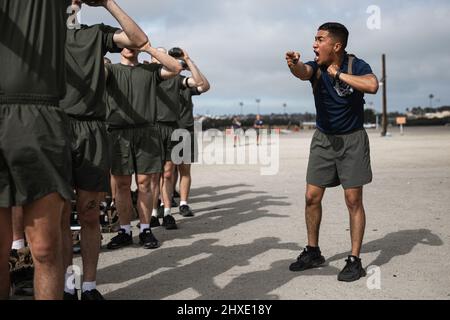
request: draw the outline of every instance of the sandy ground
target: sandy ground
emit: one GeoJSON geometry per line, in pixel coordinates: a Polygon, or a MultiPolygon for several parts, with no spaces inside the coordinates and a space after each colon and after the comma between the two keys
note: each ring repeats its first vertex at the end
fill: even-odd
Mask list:
{"type": "MultiPolygon", "coordinates": [[[[391,128],[392,137],[383,138],[374,130],[369,132],[371,147],[374,182],[365,188],[365,206],[367,214],[367,229],[361,258],[365,267],[378,266],[369,276],[351,284],[338,282],[336,278],[339,271],[344,265],[350,246],[348,212],[345,206],[342,187],[327,190],[323,204],[324,213],[321,231],[321,249],[328,261],[325,267],[295,274],[288,270],[289,264],[294,261],[306,243],[306,230],[304,222],[304,204],[305,180],[310,141],[313,131],[282,135],[280,139],[280,167],[277,175],[261,176],[259,165],[206,165],[193,167],[194,182],[190,204],[197,215],[191,219],[175,214],[180,229],[172,232],[159,227],[153,231],[162,244],[158,250],[148,251],[138,246],[137,229],[133,228],[136,245],[112,252],[102,249],[97,283],[107,299],[227,299],[238,300],[263,299],[450,299],[450,127],[430,128],[406,128],[405,135],[401,136],[396,128],[391,128]]],[[[235,149],[242,153],[249,146],[242,146],[235,149]]],[[[234,148],[229,146],[225,152],[235,152],[234,148]]],[[[104,246],[112,235],[105,235],[104,246]]]]}

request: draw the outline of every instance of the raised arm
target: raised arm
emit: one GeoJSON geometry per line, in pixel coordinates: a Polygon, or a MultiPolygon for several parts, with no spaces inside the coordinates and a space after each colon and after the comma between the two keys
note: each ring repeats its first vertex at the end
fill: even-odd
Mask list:
{"type": "Polygon", "coordinates": [[[188,68],[192,75],[192,77],[186,78],[188,83],[184,83],[185,87],[201,87],[203,84],[203,79],[198,68],[194,62],[192,61],[187,53],[183,48],[182,50],[183,54],[184,55],[180,58],[185,61],[188,67],[188,68]]]}
{"type": "Polygon", "coordinates": [[[116,33],[113,39],[117,46],[121,48],[138,49],[142,47],[146,43],[149,41],[145,33],[141,29],[123,10],[114,0],[84,0],[83,2],[90,6],[101,6],[105,7],[118,22],[122,28],[122,30],[116,33]]]}
{"type": "MultiPolygon", "coordinates": [[[[355,75],[351,75],[343,73],[339,73],[338,79],[346,83],[356,90],[364,93],[371,94],[377,94],[379,87],[379,82],[377,78],[374,74],[361,75],[359,76],[355,75]]],[[[327,69],[328,73],[332,78],[336,78],[339,70],[339,67],[336,65],[332,65],[327,69]]]]}
{"type": "Polygon", "coordinates": [[[300,61],[300,53],[291,51],[290,51],[286,53],[286,60],[289,68],[292,74],[296,77],[304,81],[310,80],[313,75],[314,70],[311,66],[307,65],[300,61]]]}
{"type": "Polygon", "coordinates": [[[210,90],[210,84],[209,82],[202,72],[200,70],[200,74],[202,78],[203,82],[202,86],[197,87],[197,89],[200,93],[204,93],[210,90]]]}
{"type": "Polygon", "coordinates": [[[182,71],[182,68],[179,62],[174,58],[170,56],[166,53],[151,46],[149,42],[146,45],[139,49],[141,52],[145,52],[149,54],[163,65],[163,68],[161,72],[161,77],[164,79],[168,79],[174,77],[182,71]]]}

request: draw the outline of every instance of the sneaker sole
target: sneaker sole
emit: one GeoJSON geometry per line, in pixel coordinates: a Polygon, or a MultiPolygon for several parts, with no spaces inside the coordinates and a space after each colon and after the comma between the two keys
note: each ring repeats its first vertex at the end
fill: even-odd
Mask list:
{"type": "Polygon", "coordinates": [[[163,225],[164,226],[166,230],[174,230],[178,229],[177,225],[171,225],[167,226],[163,225]]]}
{"type": "Polygon", "coordinates": [[[295,272],[300,272],[305,271],[311,269],[317,268],[322,266],[325,262],[326,261],[324,257],[322,256],[319,260],[313,261],[311,265],[305,267],[300,269],[291,269],[290,267],[290,271],[295,272]]]}
{"type": "Polygon", "coordinates": [[[366,272],[363,268],[362,271],[360,273],[359,277],[350,279],[341,278],[338,274],[338,281],[342,282],[346,282],[348,283],[357,281],[366,276],[366,272]]]}
{"type": "Polygon", "coordinates": [[[159,243],[155,245],[143,245],[144,250],[145,249],[150,249],[148,250],[155,249],[159,248],[159,243]]]}
{"type": "Polygon", "coordinates": [[[107,245],[107,249],[112,250],[116,250],[124,247],[129,246],[133,244],[133,242],[128,243],[124,244],[123,244],[119,246],[113,247],[107,245]]]}

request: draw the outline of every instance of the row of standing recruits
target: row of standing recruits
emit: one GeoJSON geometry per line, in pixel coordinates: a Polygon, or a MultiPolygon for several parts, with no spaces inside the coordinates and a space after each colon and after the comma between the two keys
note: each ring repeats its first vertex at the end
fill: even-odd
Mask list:
{"type": "MultiPolygon", "coordinates": [[[[11,230],[11,207],[23,206],[25,233],[31,248],[35,268],[34,287],[35,299],[78,299],[77,292],[69,286],[64,286],[73,275],[65,272],[72,263],[72,239],[70,229],[70,203],[75,188],[77,196],[77,208],[82,228],[81,243],[83,266],[83,278],[81,298],[87,300],[99,300],[103,298],[96,288],[96,275],[100,246],[99,203],[110,189],[109,177],[111,166],[108,125],[117,144],[112,145],[115,151],[124,146],[135,161],[133,140],[126,143],[124,135],[130,134],[130,128],[117,128],[113,125],[120,120],[120,110],[106,109],[106,82],[113,84],[124,80],[114,76],[127,76],[126,72],[113,73],[116,67],[105,70],[104,57],[107,52],[125,55],[145,51],[164,66],[149,65],[149,79],[144,80],[149,92],[156,93],[157,82],[178,76],[182,69],[179,62],[162,51],[152,47],[146,35],[132,19],[112,0],[91,0],[83,2],[91,6],[103,6],[120,23],[121,29],[100,24],[72,29],[66,29],[67,9],[71,4],[74,12],[81,8],[82,1],[31,0],[27,1],[0,0],[0,69],[10,76],[0,78],[0,291],[0,298],[4,299],[9,297],[9,279],[8,260],[12,237],[11,230]]],[[[135,112],[147,105],[146,120],[155,121],[148,113],[155,110],[155,95],[134,110],[127,104],[124,122],[139,122],[135,132],[143,131],[142,120],[135,112]]],[[[127,170],[127,163],[119,162],[131,160],[124,154],[122,158],[113,160],[113,173],[123,174],[120,170],[127,170]]],[[[164,129],[155,122],[152,128],[158,135],[152,135],[154,141],[164,129]]],[[[163,160],[162,148],[159,156],[143,145],[142,150],[151,153],[153,158],[163,160]]],[[[189,86],[201,87],[202,81],[191,80],[189,86]]],[[[193,62],[189,66],[195,79],[193,62]]],[[[133,134],[133,139],[139,138],[139,134],[133,134]]],[[[114,98],[126,99],[118,94],[114,98]]],[[[186,63],[190,60],[185,53],[186,63]]]]}

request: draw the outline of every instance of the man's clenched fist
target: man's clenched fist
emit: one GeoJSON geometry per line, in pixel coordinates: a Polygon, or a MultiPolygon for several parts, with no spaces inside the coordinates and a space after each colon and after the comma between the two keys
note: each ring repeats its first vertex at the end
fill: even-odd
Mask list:
{"type": "Polygon", "coordinates": [[[295,67],[299,61],[301,56],[300,53],[291,51],[289,52],[288,53],[287,51],[286,56],[287,63],[290,69],[291,68],[295,67]]]}

